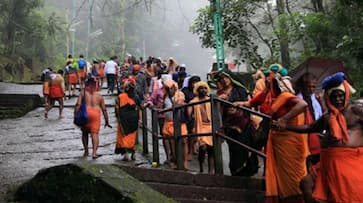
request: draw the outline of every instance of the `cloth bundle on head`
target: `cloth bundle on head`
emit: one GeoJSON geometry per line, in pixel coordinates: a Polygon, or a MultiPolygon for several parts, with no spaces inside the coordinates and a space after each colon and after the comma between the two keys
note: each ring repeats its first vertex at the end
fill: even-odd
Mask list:
{"type": "Polygon", "coordinates": [[[347,92],[345,91],[346,89],[344,83],[346,83],[347,86],[351,94],[353,94],[357,91],[346,81],[346,75],[342,72],[337,72],[337,73],[330,75],[323,79],[322,84],[322,88],[325,92],[326,90],[329,96],[333,91],[334,90],[342,90],[343,92],[347,92]],[[346,82],[344,82],[345,80],[346,82]]]}
{"type": "Polygon", "coordinates": [[[207,89],[207,94],[211,93],[210,92],[210,88],[208,84],[209,83],[207,83],[203,81],[198,81],[200,82],[196,82],[194,85],[194,87],[193,91],[194,95],[198,95],[198,89],[201,87],[206,87],[207,89]]]}
{"type": "Polygon", "coordinates": [[[269,69],[274,72],[276,73],[280,72],[284,67],[280,64],[276,63],[275,64],[271,64],[269,69]]]}
{"type": "Polygon", "coordinates": [[[170,89],[171,88],[175,88],[176,90],[175,94],[173,98],[173,99],[176,105],[177,104],[183,104],[185,100],[185,95],[179,90],[178,89],[178,85],[174,80],[170,79],[168,80],[167,80],[163,82],[164,86],[170,89]]]}
{"type": "Polygon", "coordinates": [[[169,74],[162,74],[161,77],[161,81],[164,82],[167,80],[172,80],[172,76],[169,74]]]}
{"type": "Polygon", "coordinates": [[[331,134],[336,140],[340,140],[344,143],[348,142],[349,138],[348,133],[346,121],[343,113],[332,104],[330,100],[330,94],[335,90],[342,90],[345,94],[345,101],[343,110],[347,108],[349,104],[349,100],[351,93],[355,93],[355,91],[348,82],[344,73],[339,72],[326,77],[322,83],[322,88],[324,91],[324,99],[326,104],[329,111],[329,123],[331,134]]]}
{"type": "Polygon", "coordinates": [[[281,76],[281,74],[280,73],[276,73],[274,76],[274,78],[277,82],[279,88],[281,92],[289,92],[293,94],[295,94],[295,92],[292,85],[291,81],[291,77],[287,76],[281,76]]]}
{"type": "Polygon", "coordinates": [[[222,77],[223,76],[228,77],[232,82],[235,86],[242,88],[244,88],[248,94],[249,91],[237,77],[234,73],[227,69],[223,69],[218,72],[214,78],[214,80],[219,81],[222,77]]]}

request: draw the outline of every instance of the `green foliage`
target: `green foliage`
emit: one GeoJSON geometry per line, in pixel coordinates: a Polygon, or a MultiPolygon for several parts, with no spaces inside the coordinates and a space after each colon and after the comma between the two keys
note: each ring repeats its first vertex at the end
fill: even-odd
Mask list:
{"type": "MultiPolygon", "coordinates": [[[[225,43],[228,47],[233,48],[238,56],[249,59],[250,63],[257,67],[261,65],[263,61],[261,57],[257,51],[258,47],[254,42],[253,38],[248,30],[250,29],[248,26],[249,22],[249,18],[253,13],[253,9],[247,4],[251,1],[243,0],[245,1],[223,1],[222,10],[222,16],[223,36],[225,43]]],[[[213,48],[215,47],[215,42],[213,22],[213,9],[211,6],[207,6],[199,10],[199,14],[190,29],[193,33],[198,35],[204,47],[213,48]]]]}
{"type": "MultiPolygon", "coordinates": [[[[362,88],[363,84],[358,78],[362,75],[363,63],[363,18],[363,1],[359,0],[350,0],[326,2],[325,7],[315,12],[312,4],[303,8],[296,6],[292,7],[293,1],[289,1],[289,6],[280,3],[278,6],[285,5],[284,12],[280,9],[278,13],[273,9],[267,6],[266,1],[255,1],[243,0],[239,1],[223,1],[223,27],[225,43],[230,48],[237,48],[241,51],[234,54],[246,59],[256,65],[262,63],[267,64],[279,61],[281,54],[280,40],[288,40],[289,51],[292,68],[303,61],[307,58],[313,56],[343,59],[349,74],[358,88],[362,88]],[[267,46],[270,50],[269,54],[262,56],[259,53],[259,49],[267,46]]],[[[213,13],[209,5],[199,10],[199,14],[190,30],[200,37],[201,41],[205,47],[214,47],[213,17],[213,13]]]]}

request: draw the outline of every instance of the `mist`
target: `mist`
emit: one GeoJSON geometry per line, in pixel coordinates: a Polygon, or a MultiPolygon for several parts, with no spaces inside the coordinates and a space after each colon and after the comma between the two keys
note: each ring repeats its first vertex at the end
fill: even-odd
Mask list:
{"type": "Polygon", "coordinates": [[[188,74],[196,74],[205,80],[207,72],[210,70],[211,65],[214,61],[213,56],[215,51],[212,49],[206,49],[201,47],[201,43],[199,40],[197,35],[192,34],[189,30],[189,28],[197,16],[197,10],[209,4],[209,1],[205,0],[163,0],[165,1],[160,1],[161,5],[166,7],[159,7],[155,6],[151,13],[152,18],[160,19],[156,25],[161,29],[153,34],[163,37],[153,42],[146,42],[146,53],[163,58],[174,57],[179,64],[186,64],[188,74]],[[151,50],[159,50],[157,46],[166,46],[165,49],[155,53],[151,50]]]}
{"type": "MultiPolygon", "coordinates": [[[[88,60],[99,57],[109,57],[115,54],[122,58],[121,54],[121,50],[138,58],[151,56],[160,57],[165,60],[172,56],[176,60],[178,64],[186,64],[188,74],[196,74],[205,79],[206,75],[214,61],[213,57],[215,52],[213,49],[202,48],[197,35],[192,34],[189,30],[194,20],[198,15],[197,10],[209,4],[209,0],[163,0],[141,1],[110,1],[94,0],[94,4],[92,10],[92,19],[90,32],[101,30],[103,32],[96,37],[92,37],[88,45],[89,49],[89,55],[88,60]],[[121,15],[126,19],[125,22],[120,22],[114,19],[121,15]],[[124,24],[127,29],[122,32],[120,24],[124,24]],[[104,52],[105,47],[114,51],[104,52]],[[119,7],[127,8],[124,10],[118,10],[119,7]],[[124,38],[128,38],[126,43],[124,38]],[[125,47],[121,47],[123,43],[125,47]]],[[[93,0],[69,0],[65,1],[51,0],[46,0],[45,3],[54,7],[64,13],[67,17],[69,24],[75,23],[73,30],[76,39],[73,52],[68,50],[76,57],[87,52],[87,26],[89,10],[88,3],[93,0]],[[78,11],[75,16],[74,10],[78,11]]],[[[70,44],[68,49],[73,48],[70,44]]]]}

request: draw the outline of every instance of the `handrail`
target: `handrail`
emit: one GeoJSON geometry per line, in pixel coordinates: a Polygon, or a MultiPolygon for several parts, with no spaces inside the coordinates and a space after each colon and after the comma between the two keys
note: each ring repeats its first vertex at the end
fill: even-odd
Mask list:
{"type": "MultiPolygon", "coordinates": [[[[218,119],[213,122],[212,122],[214,126],[217,122],[217,126],[213,127],[212,133],[191,133],[184,135],[180,135],[176,134],[173,136],[166,137],[162,136],[159,136],[158,129],[155,125],[158,125],[158,120],[156,116],[161,113],[170,111],[177,112],[181,109],[187,107],[209,102],[214,105],[216,105],[216,108],[212,107],[212,115],[219,117],[220,116],[219,107],[220,106],[215,104],[220,103],[237,108],[263,118],[263,120],[270,120],[271,118],[270,116],[246,107],[237,106],[230,102],[219,98],[213,95],[208,99],[199,101],[180,105],[177,105],[170,108],[160,110],[154,106],[148,106],[142,111],[146,111],[146,109],[150,109],[152,114],[152,129],[148,128],[147,124],[143,123],[142,128],[147,132],[143,132],[143,135],[147,134],[148,132],[151,133],[153,140],[153,161],[159,164],[159,151],[158,146],[154,146],[158,144],[157,140],[163,139],[175,139],[179,142],[181,137],[189,137],[210,136],[214,136],[215,145],[214,145],[216,152],[222,153],[216,143],[220,143],[220,138],[228,140],[237,144],[246,150],[259,156],[265,159],[266,158],[266,154],[236,140],[225,135],[220,129],[221,126],[219,125],[221,121],[218,119]]],[[[219,169],[216,168],[216,173],[223,173],[223,169],[218,166],[219,169]]],[[[177,126],[180,121],[178,115],[175,120],[177,126]]],[[[175,129],[175,133],[180,133],[180,130],[175,129]]],[[[142,115],[147,117],[147,113],[145,114],[142,115]]],[[[218,165],[216,160],[216,166],[218,165]]]]}
{"type": "Polygon", "coordinates": [[[251,147],[236,140],[230,137],[226,136],[223,132],[219,131],[217,131],[216,134],[227,140],[229,140],[238,144],[249,151],[258,155],[264,158],[266,158],[266,154],[263,153],[251,147]]]}
{"type": "Polygon", "coordinates": [[[258,111],[253,110],[249,108],[241,106],[237,106],[235,105],[231,102],[224,100],[223,100],[219,98],[216,98],[214,99],[222,103],[227,104],[234,107],[248,112],[253,114],[264,118],[271,119],[271,116],[265,114],[258,111]]]}
{"type": "Polygon", "coordinates": [[[157,110],[158,113],[162,113],[166,112],[171,111],[174,109],[179,109],[184,108],[189,106],[193,106],[199,104],[206,103],[211,101],[211,97],[210,99],[207,99],[196,102],[189,103],[177,105],[173,107],[164,109],[162,110],[157,110]]]}

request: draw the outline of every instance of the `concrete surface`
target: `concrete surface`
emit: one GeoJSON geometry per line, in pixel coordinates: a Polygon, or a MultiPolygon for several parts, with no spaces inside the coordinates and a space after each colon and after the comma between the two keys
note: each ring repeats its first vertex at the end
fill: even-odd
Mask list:
{"type": "MultiPolygon", "coordinates": [[[[136,155],[136,161],[128,162],[121,161],[121,156],[114,153],[116,138],[116,129],[117,125],[113,107],[115,96],[107,95],[107,91],[104,88],[101,92],[105,97],[105,103],[111,107],[107,107],[110,123],[114,128],[103,128],[104,120],[101,121],[100,142],[98,153],[104,155],[96,160],[92,160],[90,156],[86,158],[82,157],[83,149],[81,139],[81,132],[79,128],[73,124],[73,108],[71,108],[76,102],[76,96],[70,99],[65,101],[65,105],[70,107],[64,108],[64,118],[58,120],[58,109],[54,108],[49,112],[47,121],[44,118],[44,108],[37,108],[20,118],[0,120],[0,192],[0,201],[1,203],[7,190],[17,185],[34,176],[40,169],[81,160],[85,160],[94,163],[105,163],[144,167],[151,167],[149,158],[152,154],[151,136],[149,133],[149,156],[145,156],[141,154],[141,146],[137,147],[140,149],[136,155]]],[[[0,82],[0,94],[14,93],[25,94],[38,94],[42,96],[41,85],[26,85],[12,84],[0,82]]],[[[229,161],[227,144],[223,143],[224,174],[229,176],[228,161],[229,161]]],[[[196,155],[190,163],[190,173],[198,173],[199,169],[196,155]]],[[[159,144],[160,158],[160,163],[165,162],[165,154],[160,140],[159,144]]],[[[142,142],[142,133],[139,129],[139,142],[142,142]]],[[[160,165],[161,168],[171,170],[167,165],[160,165]]],[[[91,140],[89,140],[89,147],[91,153],[91,140]]],[[[205,172],[208,166],[205,165],[205,172]]],[[[151,122],[147,122],[151,127],[151,122]]],[[[261,174],[262,168],[259,169],[261,174]]]]}

